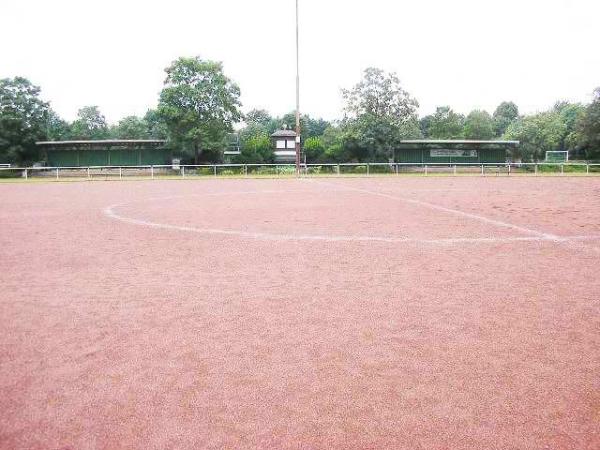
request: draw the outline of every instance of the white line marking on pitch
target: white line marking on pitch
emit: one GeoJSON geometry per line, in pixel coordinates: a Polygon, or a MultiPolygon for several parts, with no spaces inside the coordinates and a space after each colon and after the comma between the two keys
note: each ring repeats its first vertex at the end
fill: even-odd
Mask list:
{"type": "MultiPolygon", "coordinates": [[[[232,236],[255,239],[268,240],[310,241],[345,242],[375,242],[398,243],[436,244],[449,245],[459,243],[497,243],[557,241],[554,237],[549,237],[545,235],[526,237],[487,238],[456,238],[422,239],[398,237],[370,236],[310,235],[283,234],[207,228],[200,228],[167,224],[132,218],[118,214],[116,209],[127,204],[116,204],[104,208],[103,213],[109,218],[126,223],[153,228],[202,234],[232,236]]],[[[192,196],[246,195],[250,194],[289,193],[289,191],[245,191],[241,192],[198,194],[192,196]]],[[[559,238],[564,241],[573,240],[600,239],[600,236],[571,236],[559,238]]],[[[186,198],[190,196],[170,196],[166,197],[147,199],[141,201],[152,201],[179,198],[186,198]]]]}
{"type": "Polygon", "coordinates": [[[504,228],[508,228],[528,234],[534,235],[545,240],[560,241],[564,240],[565,238],[552,234],[538,231],[509,223],[466,212],[459,210],[445,207],[431,203],[413,199],[409,199],[402,197],[385,193],[358,188],[350,187],[321,181],[309,180],[313,182],[335,187],[342,190],[349,190],[387,198],[411,204],[417,205],[444,212],[469,218],[493,225],[504,228]]]}
{"type": "MultiPolygon", "coordinates": [[[[104,214],[108,217],[122,222],[154,228],[205,234],[233,236],[256,239],[269,240],[316,241],[345,242],[372,242],[405,243],[444,244],[467,243],[494,243],[526,241],[548,241],[552,239],[539,236],[525,237],[501,238],[453,238],[431,239],[400,238],[376,236],[349,236],[327,235],[304,235],[282,234],[219,229],[209,228],[200,228],[167,224],[132,218],[120,215],[114,210],[120,205],[113,205],[104,209],[104,214]]],[[[586,238],[581,235],[580,239],[586,238]]]]}

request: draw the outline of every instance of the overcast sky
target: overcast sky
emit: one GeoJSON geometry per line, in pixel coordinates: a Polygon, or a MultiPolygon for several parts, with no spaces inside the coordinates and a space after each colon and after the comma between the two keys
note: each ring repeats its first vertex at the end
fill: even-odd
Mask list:
{"type": "MultiPolygon", "coordinates": [[[[419,100],[423,116],[446,104],[463,113],[478,108],[492,112],[501,100],[515,100],[523,113],[545,109],[559,99],[589,102],[594,88],[600,86],[600,0],[407,0],[300,0],[302,111],[328,120],[341,117],[341,88],[355,85],[365,67],[374,66],[397,72],[405,88],[419,100]]],[[[155,107],[164,77],[164,68],[178,56],[196,56],[223,61],[226,73],[241,87],[244,111],[261,107],[275,114],[284,114],[295,107],[294,0],[171,0],[167,1],[107,0],[6,0],[0,3],[2,22],[0,29],[0,78],[23,75],[42,88],[42,95],[62,117],[72,120],[83,105],[98,105],[110,123],[130,114],[143,115],[148,108],[155,107]]]]}

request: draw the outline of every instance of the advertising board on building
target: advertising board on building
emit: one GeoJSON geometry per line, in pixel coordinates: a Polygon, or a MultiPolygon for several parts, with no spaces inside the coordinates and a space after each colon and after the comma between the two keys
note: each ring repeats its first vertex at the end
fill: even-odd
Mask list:
{"type": "Polygon", "coordinates": [[[471,150],[449,149],[434,149],[430,150],[430,157],[477,157],[477,150],[471,150]]]}

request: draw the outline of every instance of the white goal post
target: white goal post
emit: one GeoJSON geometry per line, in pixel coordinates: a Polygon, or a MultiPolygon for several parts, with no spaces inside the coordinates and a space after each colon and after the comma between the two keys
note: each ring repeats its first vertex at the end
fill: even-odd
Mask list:
{"type": "Polygon", "coordinates": [[[569,152],[567,151],[548,151],[546,152],[545,161],[548,162],[568,162],[569,160],[569,152]]]}

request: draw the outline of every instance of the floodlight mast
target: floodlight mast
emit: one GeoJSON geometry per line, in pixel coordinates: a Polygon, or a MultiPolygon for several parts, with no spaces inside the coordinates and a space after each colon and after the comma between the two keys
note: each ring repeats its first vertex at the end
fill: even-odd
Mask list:
{"type": "Polygon", "coordinates": [[[295,151],[296,171],[297,176],[300,176],[300,162],[301,140],[300,111],[300,92],[299,69],[299,19],[298,15],[299,7],[299,0],[296,0],[296,131],[295,151]]]}

